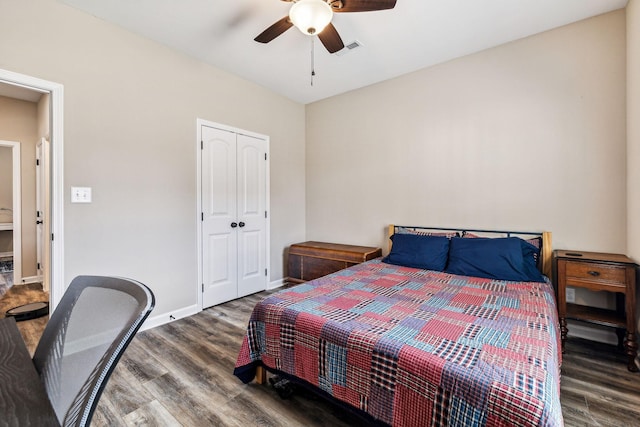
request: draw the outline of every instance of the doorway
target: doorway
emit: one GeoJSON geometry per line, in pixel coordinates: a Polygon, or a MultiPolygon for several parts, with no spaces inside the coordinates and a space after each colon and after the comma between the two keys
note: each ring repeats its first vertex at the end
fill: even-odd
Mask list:
{"type": "Polygon", "coordinates": [[[61,299],[66,287],[64,281],[64,239],[63,216],[64,199],[63,176],[63,85],[6,70],[0,69],[0,89],[5,96],[16,97],[29,93],[49,94],[49,139],[51,146],[51,153],[48,163],[49,167],[50,221],[50,234],[43,239],[47,244],[50,250],[50,265],[43,265],[44,269],[48,269],[50,276],[50,311],[53,311],[61,299]]]}

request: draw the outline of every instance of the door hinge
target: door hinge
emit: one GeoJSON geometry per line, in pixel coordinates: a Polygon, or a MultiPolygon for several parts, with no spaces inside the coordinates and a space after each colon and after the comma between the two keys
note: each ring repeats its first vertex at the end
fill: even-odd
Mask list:
{"type": "Polygon", "coordinates": [[[205,213],[201,212],[201,221],[204,221],[204,214],[205,213]]]}
{"type": "Polygon", "coordinates": [[[40,164],[40,163],[39,159],[36,159],[36,166],[39,166],[40,164]]]}
{"type": "Polygon", "coordinates": [[[202,139],[201,141],[201,149],[202,151],[204,147],[202,146],[204,146],[203,141],[202,139]]]}
{"type": "Polygon", "coordinates": [[[51,241],[55,240],[54,239],[54,235],[52,232],[51,237],[51,241]]]}
{"type": "Polygon", "coordinates": [[[265,276],[269,275],[268,274],[268,271],[265,267],[265,276]]]}
{"type": "Polygon", "coordinates": [[[204,294],[204,283],[201,284],[201,289],[204,294]]]}
{"type": "Polygon", "coordinates": [[[267,153],[265,153],[265,162],[267,159],[267,153]]]}
{"type": "Polygon", "coordinates": [[[265,218],[267,218],[267,212],[265,209],[265,218]]]}
{"type": "Polygon", "coordinates": [[[41,268],[41,264],[39,263],[37,263],[37,269],[40,270],[41,268]]]}

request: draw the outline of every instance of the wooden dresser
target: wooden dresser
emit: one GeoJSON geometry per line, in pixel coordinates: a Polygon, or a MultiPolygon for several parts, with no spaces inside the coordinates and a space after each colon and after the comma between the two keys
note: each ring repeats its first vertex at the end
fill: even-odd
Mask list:
{"type": "Polygon", "coordinates": [[[595,323],[616,328],[620,346],[624,345],[625,352],[628,357],[628,369],[633,372],[638,371],[635,361],[638,347],[636,336],[635,310],[636,302],[636,265],[631,259],[624,255],[566,250],[555,250],[554,255],[554,260],[558,294],[558,307],[563,351],[568,332],[566,318],[595,323]],[[566,302],[566,287],[590,289],[592,291],[603,291],[616,293],[616,310],[609,310],[566,302]]]}
{"type": "Polygon", "coordinates": [[[294,284],[301,283],[321,277],[340,270],[381,256],[382,254],[381,248],[362,246],[357,246],[313,241],[309,241],[292,245],[289,250],[288,261],[288,282],[294,284]]]}

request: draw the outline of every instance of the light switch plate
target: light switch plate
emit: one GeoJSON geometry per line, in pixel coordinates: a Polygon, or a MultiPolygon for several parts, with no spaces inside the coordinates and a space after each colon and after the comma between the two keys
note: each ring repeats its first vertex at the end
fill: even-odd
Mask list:
{"type": "Polygon", "coordinates": [[[92,192],[90,187],[71,187],[71,203],[91,203],[92,199],[92,192]]]}

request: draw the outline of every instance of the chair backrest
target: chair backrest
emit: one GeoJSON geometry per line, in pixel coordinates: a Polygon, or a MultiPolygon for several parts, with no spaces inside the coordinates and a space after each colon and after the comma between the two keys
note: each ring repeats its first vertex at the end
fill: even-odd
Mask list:
{"type": "Polygon", "coordinates": [[[61,424],[65,426],[88,426],[106,383],[122,354],[154,306],[155,300],[153,293],[143,284],[130,279],[98,276],[78,276],[72,281],[49,320],[34,354],[33,362],[44,384],[53,407],[61,424]]]}

